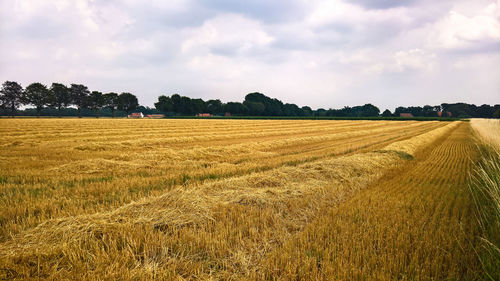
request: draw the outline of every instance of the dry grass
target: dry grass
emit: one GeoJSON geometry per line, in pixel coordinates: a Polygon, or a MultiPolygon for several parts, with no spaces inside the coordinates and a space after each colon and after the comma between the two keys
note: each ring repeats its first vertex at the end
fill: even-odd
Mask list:
{"type": "Polygon", "coordinates": [[[500,280],[500,120],[474,119],[470,122],[480,142],[481,160],[475,165],[471,185],[471,190],[477,206],[477,213],[478,221],[481,225],[483,246],[479,253],[486,276],[491,280],[500,280]]]}
{"type": "Polygon", "coordinates": [[[160,195],[164,192],[179,186],[194,185],[204,181],[243,175],[289,165],[294,165],[332,156],[371,150],[382,147],[388,143],[423,133],[443,125],[443,123],[350,121],[296,121],[214,120],[146,120],[40,119],[0,119],[0,205],[9,207],[0,209],[0,241],[8,240],[10,236],[50,219],[109,211],[143,197],[160,195]]]}
{"type": "Polygon", "coordinates": [[[469,211],[471,199],[462,194],[474,152],[467,134],[468,124],[427,122],[196,120],[0,120],[8,137],[1,142],[1,203],[7,206],[2,212],[3,239],[0,249],[0,277],[13,278],[126,280],[131,279],[333,279],[352,280],[352,277],[424,280],[446,278],[472,277],[477,264],[474,255],[465,254],[464,227],[473,237],[476,230],[469,211]],[[13,159],[33,159],[24,165],[13,159]],[[329,259],[323,259],[323,253],[329,253],[329,259]]]}
{"type": "Polygon", "coordinates": [[[496,119],[471,119],[471,125],[474,130],[478,135],[481,140],[488,145],[493,146],[495,149],[500,150],[500,120],[496,119]]]}

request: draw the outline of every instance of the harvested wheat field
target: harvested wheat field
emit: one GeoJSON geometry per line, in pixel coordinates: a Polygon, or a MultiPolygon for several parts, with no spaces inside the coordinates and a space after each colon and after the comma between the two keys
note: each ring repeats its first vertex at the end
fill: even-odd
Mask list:
{"type": "Polygon", "coordinates": [[[80,280],[426,280],[482,280],[492,276],[482,257],[484,229],[470,183],[475,164],[481,159],[479,134],[489,134],[478,125],[475,132],[469,122],[282,120],[196,120],[58,119],[0,119],[0,279],[80,280]]]}

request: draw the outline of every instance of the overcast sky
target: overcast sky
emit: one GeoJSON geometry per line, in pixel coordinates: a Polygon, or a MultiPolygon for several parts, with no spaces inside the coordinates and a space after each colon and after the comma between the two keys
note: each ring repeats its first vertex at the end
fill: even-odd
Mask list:
{"type": "Polygon", "coordinates": [[[445,102],[500,103],[500,0],[342,0],[198,0],[101,0],[0,0],[0,81],[13,80],[25,86],[34,81],[49,85],[53,82],[86,84],[91,90],[122,92],[126,90],[137,95],[141,104],[152,106],[160,94],[178,94],[206,99],[219,98],[223,101],[242,101],[247,93],[256,91],[302,106],[334,108],[372,103],[383,109],[403,105],[433,105],[445,102]]]}

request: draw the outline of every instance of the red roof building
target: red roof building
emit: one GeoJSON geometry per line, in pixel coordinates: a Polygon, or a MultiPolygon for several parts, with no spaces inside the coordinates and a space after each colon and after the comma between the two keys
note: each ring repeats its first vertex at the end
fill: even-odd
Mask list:
{"type": "Polygon", "coordinates": [[[143,118],[144,116],[142,112],[137,112],[139,113],[132,113],[128,115],[128,118],[143,118]]]}
{"type": "Polygon", "coordinates": [[[149,118],[154,118],[152,119],[157,118],[163,118],[166,116],[163,114],[149,114],[144,117],[149,118]]]}
{"type": "Polygon", "coordinates": [[[443,117],[443,115],[447,116],[448,117],[452,117],[452,113],[448,111],[444,112],[440,111],[437,112],[438,117],[443,117]]]}
{"type": "Polygon", "coordinates": [[[413,114],[409,113],[400,113],[400,117],[404,117],[409,118],[414,117],[413,114]]]}
{"type": "Polygon", "coordinates": [[[212,117],[212,114],[208,113],[199,113],[195,116],[200,117],[212,117]]]}

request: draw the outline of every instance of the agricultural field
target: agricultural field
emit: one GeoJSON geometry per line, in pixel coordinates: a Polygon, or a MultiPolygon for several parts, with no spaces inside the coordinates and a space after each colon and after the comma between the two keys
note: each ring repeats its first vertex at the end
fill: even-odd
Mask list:
{"type": "Polygon", "coordinates": [[[469,280],[495,280],[497,233],[494,214],[483,206],[499,206],[475,186],[482,187],[480,168],[488,175],[495,173],[492,167],[478,165],[486,158],[494,162],[500,122],[483,120],[444,122],[433,121],[249,120],[168,119],[150,120],[104,119],[4,119],[0,124],[0,279],[91,280],[469,280]]]}

